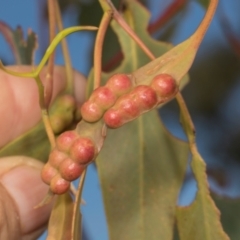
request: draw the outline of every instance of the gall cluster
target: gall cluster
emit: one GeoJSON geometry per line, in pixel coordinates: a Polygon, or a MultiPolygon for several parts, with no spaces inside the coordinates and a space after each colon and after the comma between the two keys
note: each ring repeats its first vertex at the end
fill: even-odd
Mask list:
{"type": "Polygon", "coordinates": [[[132,84],[130,78],[125,74],[116,74],[111,77],[108,81],[105,86],[101,87],[98,88],[93,91],[89,99],[82,105],[81,112],[82,117],[85,121],[90,122],[95,122],[102,118],[103,115],[106,110],[113,106],[118,98],[123,95],[127,93],[131,90],[132,86],[132,84]]]}
{"type": "Polygon", "coordinates": [[[75,131],[66,131],[60,135],[57,139],[56,146],[52,151],[49,156],[49,160],[42,170],[42,178],[45,183],[49,185],[52,192],[56,194],[62,194],[68,191],[70,187],[70,182],[78,178],[82,173],[88,164],[95,159],[96,151],[94,142],[89,138],[84,137],[80,137],[75,131]]]}
{"type": "MultiPolygon", "coordinates": [[[[178,87],[175,80],[169,74],[160,74],[154,77],[149,86],[147,85],[139,85],[134,87],[129,76],[125,74],[116,74],[111,77],[105,85],[94,90],[87,102],[84,103],[81,109],[82,118],[87,122],[95,122],[102,118],[107,126],[111,128],[117,128],[130,121],[136,118],[140,115],[173,98],[178,91],[178,87]]],[[[48,162],[44,167],[42,171],[42,178],[45,183],[49,185],[52,192],[56,194],[64,194],[70,187],[70,183],[81,175],[87,165],[94,160],[98,153],[96,146],[97,142],[88,137],[79,136],[76,131],[66,131],[57,138],[56,146],[54,150],[50,153],[48,162]]],[[[72,105],[70,99],[68,101],[64,100],[69,103],[70,109],[72,105]]]]}
{"type": "Polygon", "coordinates": [[[88,122],[95,122],[103,117],[104,121],[109,128],[117,128],[128,122],[133,120],[142,114],[173,98],[178,91],[178,87],[173,77],[167,74],[160,74],[154,77],[150,85],[139,85],[133,88],[130,78],[124,74],[116,74],[109,79],[105,86],[97,88],[92,94],[88,100],[82,107],[81,110],[82,118],[88,122]]]}

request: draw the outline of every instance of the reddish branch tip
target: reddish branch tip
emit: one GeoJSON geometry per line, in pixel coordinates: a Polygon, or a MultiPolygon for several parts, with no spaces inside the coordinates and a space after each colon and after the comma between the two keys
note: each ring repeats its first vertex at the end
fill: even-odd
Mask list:
{"type": "Polygon", "coordinates": [[[103,115],[103,111],[97,104],[93,102],[88,101],[84,103],[81,108],[81,114],[83,119],[88,122],[95,122],[99,120],[102,116],[103,115]]]}
{"type": "Polygon", "coordinates": [[[125,74],[115,74],[107,81],[106,86],[108,86],[117,96],[118,97],[129,92],[131,90],[132,84],[131,79],[125,74]]]}
{"type": "Polygon", "coordinates": [[[82,173],[86,167],[85,165],[81,165],[77,163],[72,159],[71,158],[67,158],[60,164],[59,169],[59,171],[62,178],[68,181],[72,181],[77,179],[82,173]]]}
{"type": "Polygon", "coordinates": [[[171,76],[167,74],[160,74],[156,76],[155,76],[152,81],[151,83],[151,87],[156,91],[157,95],[161,98],[170,98],[175,95],[178,89],[178,87],[174,78],[171,76]]]}
{"type": "Polygon", "coordinates": [[[60,135],[59,136],[56,141],[56,143],[58,150],[59,150],[66,153],[68,152],[75,139],[78,137],[77,133],[74,131],[67,131],[65,132],[60,135]]]}
{"type": "Polygon", "coordinates": [[[78,138],[73,144],[70,150],[70,155],[71,157],[76,163],[81,164],[85,164],[89,163],[94,160],[95,152],[95,147],[93,141],[88,138],[78,138]]]}

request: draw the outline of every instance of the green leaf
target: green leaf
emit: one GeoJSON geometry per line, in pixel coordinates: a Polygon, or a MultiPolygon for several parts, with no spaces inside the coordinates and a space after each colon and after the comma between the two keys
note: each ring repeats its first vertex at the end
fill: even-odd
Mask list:
{"type": "Polygon", "coordinates": [[[19,26],[14,30],[8,25],[0,20],[0,31],[3,35],[10,46],[15,58],[16,64],[21,65],[21,64],[32,65],[33,63],[33,59],[35,51],[36,50],[38,45],[37,41],[37,37],[35,33],[30,29],[28,31],[27,38],[28,39],[24,40],[23,35],[22,28],[19,26]]]}
{"type": "MultiPolygon", "coordinates": [[[[180,84],[185,83],[181,80],[190,68],[192,64],[198,49],[215,12],[217,5],[217,0],[212,0],[209,5],[208,9],[205,15],[203,20],[198,28],[193,35],[183,42],[179,44],[163,55],[154,60],[140,68],[139,68],[134,72],[132,74],[135,80],[137,85],[140,84],[150,84],[153,78],[157,75],[162,73],[166,73],[170,75],[180,84]]],[[[130,6],[131,1],[129,1],[130,6]]]]}
{"type": "Polygon", "coordinates": [[[40,122],[34,127],[28,131],[12,141],[11,142],[0,149],[0,157],[16,155],[22,155],[34,158],[39,160],[43,162],[47,161],[50,149],[50,145],[42,122],[40,122]]]}
{"type": "Polygon", "coordinates": [[[192,155],[191,168],[197,183],[198,189],[195,199],[189,206],[183,207],[177,207],[177,224],[180,240],[203,240],[216,240],[214,239],[223,240],[229,240],[229,238],[223,230],[220,220],[220,213],[210,195],[206,172],[206,165],[204,161],[198,152],[196,144],[195,131],[192,121],[186,106],[181,98],[182,97],[177,96],[181,112],[180,119],[183,126],[185,132],[188,138],[190,148],[192,155]]]}
{"type": "Polygon", "coordinates": [[[68,239],[71,240],[72,238],[72,234],[71,229],[72,223],[71,218],[72,220],[74,202],[73,201],[69,194],[70,193],[65,193],[65,194],[58,196],[54,204],[53,210],[52,210],[48,226],[48,235],[47,240],[64,240],[68,239]]]}
{"type": "MultiPolygon", "coordinates": [[[[114,21],[112,21],[111,26],[114,31],[117,35],[122,51],[124,55],[124,59],[119,67],[118,67],[110,73],[102,73],[102,83],[104,84],[108,79],[112,75],[116,73],[132,73],[134,70],[136,75],[140,74],[135,70],[147,64],[151,64],[150,60],[146,54],[142,50],[135,42],[125,31],[121,26],[114,21]]],[[[149,14],[143,6],[139,4],[135,1],[127,1],[128,7],[125,12],[125,19],[138,36],[153,53],[157,56],[161,56],[168,52],[173,46],[169,43],[158,41],[154,39],[148,34],[147,29],[148,23],[150,18],[149,14]]],[[[88,80],[87,93],[88,97],[92,91],[93,87],[93,82],[88,80]]],[[[182,86],[188,82],[188,76],[186,75],[182,80],[182,86]]],[[[89,78],[92,79],[93,77],[93,71],[91,71],[89,78]]],[[[104,44],[108,45],[108,41],[104,44]]],[[[145,80],[147,76],[143,76],[145,80]]],[[[141,73],[144,74],[143,72],[141,69],[141,73]]]]}
{"type": "Polygon", "coordinates": [[[206,165],[205,163],[199,154],[195,154],[192,159],[191,166],[198,185],[198,191],[196,197],[194,201],[190,206],[177,208],[177,222],[180,240],[216,240],[214,239],[223,240],[229,240],[229,238],[223,230],[220,221],[220,213],[210,195],[208,185],[206,171],[206,165]]]}
{"type": "Polygon", "coordinates": [[[218,196],[216,194],[212,194],[212,196],[217,206],[221,212],[221,219],[224,230],[226,231],[229,236],[231,240],[239,240],[240,238],[240,223],[239,219],[240,213],[240,198],[234,199],[218,196]]]}
{"type": "MultiPolygon", "coordinates": [[[[183,179],[187,163],[188,153],[188,148],[187,144],[173,137],[164,127],[159,118],[157,111],[155,110],[141,116],[136,120],[116,130],[108,130],[106,139],[103,147],[97,159],[97,165],[100,178],[108,224],[110,239],[129,239],[133,240],[158,239],[171,240],[173,235],[175,212],[175,207],[183,179]]],[[[111,25],[117,35],[125,57],[120,66],[112,72],[107,74],[102,74],[103,84],[113,73],[130,73],[149,62],[148,58],[143,52],[118,24],[113,21],[111,25]]],[[[156,41],[149,36],[146,30],[149,19],[149,14],[140,4],[135,1],[128,1],[128,9],[125,13],[126,20],[138,35],[151,50],[159,56],[165,53],[171,48],[170,44],[156,41]]],[[[88,86],[88,95],[92,90],[92,72],[89,77],[88,86]]]]}
{"type": "MultiPolygon", "coordinates": [[[[1,148],[0,151],[0,157],[6,156],[17,155],[22,155],[34,158],[39,160],[43,162],[47,161],[50,150],[50,144],[42,121],[39,121],[39,123],[28,131],[1,148]]],[[[54,102],[49,111],[50,119],[54,120],[54,116],[58,121],[50,122],[56,124],[53,129],[61,130],[56,133],[60,133],[65,130],[69,128],[74,120],[75,105],[74,107],[73,104],[64,104],[64,96],[67,95],[62,95],[57,97],[57,98],[54,102]]]]}
{"type": "Polygon", "coordinates": [[[175,208],[187,164],[188,148],[186,144],[176,139],[168,133],[158,118],[157,111],[151,111],[134,121],[116,130],[108,130],[107,137],[104,146],[97,160],[97,165],[101,183],[109,230],[110,239],[138,240],[155,239],[161,239],[168,240],[172,239],[174,226],[175,208]]]}
{"type": "Polygon", "coordinates": [[[34,53],[38,46],[37,41],[37,37],[35,33],[30,29],[28,31],[26,40],[24,40],[23,36],[23,32],[21,27],[19,25],[13,33],[14,39],[14,40],[17,50],[20,60],[17,64],[26,64],[32,65],[34,60],[34,53]]]}

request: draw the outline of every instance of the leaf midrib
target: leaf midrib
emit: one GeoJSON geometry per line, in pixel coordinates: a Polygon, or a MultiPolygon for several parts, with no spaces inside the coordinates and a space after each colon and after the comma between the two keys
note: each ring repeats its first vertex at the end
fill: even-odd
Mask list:
{"type": "MultiPolygon", "coordinates": [[[[140,217],[140,228],[139,230],[141,239],[145,239],[144,217],[144,147],[143,140],[144,142],[143,123],[143,117],[139,116],[137,120],[138,124],[139,132],[139,159],[139,173],[140,171],[139,178],[139,197],[140,217]]],[[[133,60],[132,63],[132,68],[133,70],[138,68],[139,66],[138,57],[137,50],[138,52],[137,45],[134,41],[135,40],[130,39],[131,45],[131,51],[133,60]]],[[[133,29],[135,29],[135,26],[132,14],[127,14],[127,19],[129,26],[133,29]]]]}

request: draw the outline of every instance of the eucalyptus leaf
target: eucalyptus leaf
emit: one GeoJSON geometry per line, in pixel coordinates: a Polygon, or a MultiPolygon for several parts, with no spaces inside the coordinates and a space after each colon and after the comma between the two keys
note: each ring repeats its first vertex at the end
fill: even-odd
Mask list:
{"type": "Polygon", "coordinates": [[[188,138],[190,148],[192,155],[191,168],[197,183],[198,190],[195,199],[189,206],[183,207],[177,207],[177,224],[180,240],[203,240],[216,240],[214,239],[223,240],[229,240],[229,238],[222,228],[220,220],[220,213],[210,195],[209,187],[207,179],[206,169],[206,165],[200,154],[198,152],[196,144],[195,131],[191,118],[187,109],[181,98],[177,96],[181,112],[180,118],[185,132],[188,138]]]}
{"type": "Polygon", "coordinates": [[[36,34],[30,29],[28,31],[26,41],[23,37],[23,32],[21,27],[19,26],[14,30],[8,25],[0,20],[0,31],[3,35],[10,46],[15,58],[16,64],[21,65],[21,64],[32,65],[33,63],[34,54],[36,50],[38,45],[37,38],[36,34]]]}
{"type": "Polygon", "coordinates": [[[47,161],[50,149],[50,146],[48,138],[45,130],[42,121],[41,121],[34,127],[28,131],[12,141],[11,142],[0,149],[0,157],[15,155],[22,155],[35,158],[43,162],[47,161]]]}
{"type": "Polygon", "coordinates": [[[176,46],[163,55],[159,57],[147,64],[142,67],[135,70],[132,74],[137,84],[150,84],[152,80],[155,76],[159,74],[166,73],[172,76],[177,82],[180,86],[182,83],[182,79],[187,72],[190,68],[192,64],[200,44],[210,24],[214,14],[217,6],[218,0],[212,0],[210,3],[206,13],[200,25],[196,31],[186,40],[176,46]]]}
{"type": "MultiPolygon", "coordinates": [[[[115,69],[110,73],[102,73],[102,85],[106,82],[110,76],[116,73],[131,73],[137,69],[149,63],[151,61],[148,57],[136,43],[129,36],[121,26],[114,21],[112,21],[111,26],[113,30],[116,34],[120,43],[124,58],[119,67],[115,69]]],[[[128,7],[125,11],[125,19],[138,36],[153,53],[157,56],[161,56],[170,50],[173,46],[169,43],[158,41],[152,38],[147,31],[148,21],[149,23],[150,16],[149,12],[141,5],[135,1],[127,1],[127,5],[128,7]],[[141,19],[141,21],[138,20],[141,19]]],[[[93,89],[93,81],[88,81],[87,92],[87,96],[89,96],[93,89]]],[[[186,74],[182,79],[181,84],[184,85],[188,82],[188,77],[186,74]]],[[[89,79],[93,79],[93,71],[90,72],[89,79]]],[[[104,45],[108,45],[107,41],[104,45]]]]}
{"type": "Polygon", "coordinates": [[[206,164],[198,153],[193,155],[191,167],[197,182],[198,190],[196,197],[192,204],[190,206],[182,207],[177,207],[177,223],[180,240],[216,240],[214,239],[223,240],[229,240],[229,238],[222,228],[220,220],[220,213],[210,195],[206,172],[206,164]]]}
{"type": "Polygon", "coordinates": [[[20,62],[16,64],[27,64],[32,65],[33,63],[35,50],[37,49],[38,45],[37,40],[37,36],[30,28],[27,33],[27,38],[25,41],[23,37],[23,32],[21,28],[22,27],[17,27],[15,31],[13,32],[14,34],[14,39],[17,49],[18,53],[20,57],[20,62]]]}
{"type": "Polygon", "coordinates": [[[71,228],[72,223],[71,218],[72,220],[74,202],[73,201],[69,194],[70,193],[65,193],[65,194],[58,196],[54,204],[53,210],[52,210],[48,226],[48,235],[47,240],[64,240],[68,239],[70,240],[72,239],[72,235],[71,228]]]}
{"type": "Polygon", "coordinates": [[[186,143],[180,141],[169,134],[159,120],[157,112],[154,110],[116,130],[109,130],[102,150],[97,160],[97,165],[100,178],[109,230],[110,239],[138,240],[155,239],[161,239],[168,240],[172,239],[173,235],[175,212],[175,207],[183,180],[187,163],[188,149],[186,143]]]}
{"type": "MultiPolygon", "coordinates": [[[[164,127],[159,118],[158,111],[154,110],[140,117],[136,120],[127,124],[119,129],[107,131],[107,136],[102,149],[96,161],[101,183],[108,225],[110,239],[132,239],[130,240],[160,239],[169,240],[173,238],[173,234],[175,213],[175,207],[185,172],[189,150],[187,144],[173,137],[164,127]]],[[[169,44],[157,41],[151,38],[146,30],[150,16],[144,7],[136,1],[127,1],[127,8],[124,14],[125,19],[147,46],[158,56],[163,54],[173,47],[169,44]]],[[[105,83],[110,76],[116,73],[130,73],[149,62],[149,58],[145,54],[117,23],[113,21],[111,25],[117,35],[125,57],[120,66],[110,73],[106,73],[102,74],[102,83],[105,83]]],[[[92,92],[93,73],[91,73],[89,77],[87,92],[88,96],[92,92]]]]}
{"type": "MultiPolygon", "coordinates": [[[[39,160],[43,162],[47,161],[50,150],[50,145],[45,129],[42,119],[38,124],[23,134],[7,144],[0,149],[0,157],[15,155],[22,155],[34,158],[39,160]]],[[[64,102],[61,100],[67,95],[59,95],[52,105],[49,110],[50,120],[55,118],[59,121],[52,122],[57,126],[53,126],[53,129],[57,129],[61,131],[56,133],[60,133],[71,126],[71,125],[74,120],[74,115],[75,107],[67,104],[64,105],[64,102]]]]}

